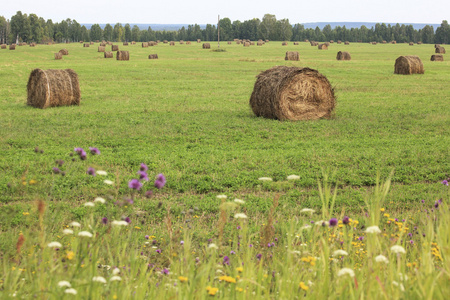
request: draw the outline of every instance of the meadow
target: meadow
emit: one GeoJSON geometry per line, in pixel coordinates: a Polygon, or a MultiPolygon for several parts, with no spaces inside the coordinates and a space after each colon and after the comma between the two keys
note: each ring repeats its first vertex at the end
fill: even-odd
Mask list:
{"type": "Polygon", "coordinates": [[[0,298],[18,297],[99,299],[240,298],[294,299],[298,298],[443,299],[450,291],[449,189],[445,182],[450,176],[449,62],[430,62],[435,45],[381,44],[331,44],[328,50],[320,50],[308,44],[281,46],[281,42],[272,41],[262,46],[221,45],[222,53],[202,48],[200,44],[170,46],[166,43],[144,49],[138,44],[118,47],[130,51],[130,61],[107,60],[97,50],[98,43],[85,49],[80,43],[15,47],[14,51],[0,49],[0,257],[0,298]],[[337,103],[335,114],[332,119],[304,122],[283,122],[254,117],[248,105],[256,75],[276,65],[310,67],[323,73],[336,89],[337,103]],[[80,106],[39,109],[26,106],[28,75],[34,69],[74,69],[79,77],[82,100],[80,106]],[[418,55],[424,64],[425,75],[393,75],[395,59],[401,55],[418,55]],[[130,188],[130,181],[137,178],[142,163],[149,178],[139,190],[130,188]],[[300,51],[300,61],[284,61],[285,51],[300,51]],[[339,50],[351,52],[352,61],[335,61],[339,50]],[[53,54],[65,47],[70,53],[61,60],[54,60],[53,54]],[[155,188],[154,177],[164,173],[164,187],[155,188]],[[74,149],[81,147],[88,153],[85,160],[80,159],[74,149]],[[158,53],[159,60],[148,60],[148,54],[158,53]],[[96,147],[101,154],[90,154],[89,147],[96,147]],[[298,179],[288,180],[288,175],[297,175],[298,179]],[[272,181],[258,180],[268,176],[272,181]]]}

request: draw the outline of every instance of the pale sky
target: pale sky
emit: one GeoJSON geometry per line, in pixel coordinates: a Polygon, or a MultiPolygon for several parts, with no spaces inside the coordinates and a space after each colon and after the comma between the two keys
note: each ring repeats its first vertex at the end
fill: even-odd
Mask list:
{"type": "Polygon", "coordinates": [[[52,0],[0,0],[0,16],[10,19],[19,10],[27,14],[34,13],[40,17],[57,22],[67,18],[74,19],[79,23],[114,23],[174,24],[216,24],[218,15],[222,18],[227,17],[233,21],[238,20],[243,21],[255,18],[261,19],[267,13],[274,14],[277,19],[289,18],[290,24],[314,22],[360,22],[413,23],[439,24],[444,20],[450,21],[450,0],[371,0],[299,0],[295,1],[279,0],[224,0],[220,1],[208,0],[161,0],[157,1],[145,0],[74,0],[70,1],[52,0]]]}

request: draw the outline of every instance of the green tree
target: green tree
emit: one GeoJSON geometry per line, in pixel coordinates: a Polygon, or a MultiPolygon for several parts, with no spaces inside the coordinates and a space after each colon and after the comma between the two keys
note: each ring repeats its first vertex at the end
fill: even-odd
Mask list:
{"type": "Polygon", "coordinates": [[[241,39],[242,37],[242,22],[238,20],[234,21],[233,20],[232,27],[233,32],[232,37],[233,39],[238,38],[236,39],[241,39]]]}
{"type": "Polygon", "coordinates": [[[146,41],[155,41],[157,40],[155,30],[154,32],[150,25],[147,30],[147,34],[148,34],[147,40],[143,40],[146,41]]]}
{"type": "Polygon", "coordinates": [[[30,25],[31,34],[29,38],[30,41],[40,42],[42,40],[43,34],[43,29],[39,20],[39,17],[35,14],[30,14],[28,17],[30,25]]]}
{"type": "Polygon", "coordinates": [[[103,39],[103,32],[99,24],[93,24],[90,29],[89,36],[90,34],[90,39],[94,41],[99,40],[99,41],[103,39]]]}
{"type": "Polygon", "coordinates": [[[126,42],[130,42],[131,40],[131,28],[130,24],[127,23],[124,28],[124,37],[126,42]]]}
{"type": "Polygon", "coordinates": [[[419,31],[420,33],[420,40],[424,43],[430,44],[434,43],[435,36],[434,35],[434,29],[432,26],[428,25],[425,25],[423,29],[419,31]]]}
{"type": "Polygon", "coordinates": [[[243,39],[256,40],[258,39],[258,29],[260,25],[260,20],[256,18],[255,18],[251,20],[247,20],[242,23],[241,30],[241,38],[243,39]]]}
{"type": "Polygon", "coordinates": [[[187,40],[187,34],[186,29],[184,26],[178,30],[178,38],[181,40],[187,40]]]}
{"type": "Polygon", "coordinates": [[[334,40],[334,35],[330,24],[327,24],[322,30],[323,35],[325,36],[325,40],[327,41],[334,40]]]}
{"type": "Polygon", "coordinates": [[[0,44],[8,43],[7,42],[7,38],[9,34],[9,21],[8,21],[4,18],[6,17],[0,16],[0,44]]]}
{"type": "Polygon", "coordinates": [[[233,27],[230,19],[228,18],[224,18],[219,20],[220,36],[220,40],[225,41],[233,39],[233,27]]]}
{"type": "Polygon", "coordinates": [[[138,26],[136,25],[134,25],[131,31],[131,41],[136,41],[136,42],[140,41],[139,38],[140,34],[140,30],[138,26]]]}
{"type": "Polygon", "coordinates": [[[21,13],[23,12],[19,11],[15,15],[11,17],[10,25],[11,27],[10,36],[9,40],[12,42],[27,41],[30,36],[32,35],[31,32],[31,28],[27,15],[21,13]]]}
{"type": "Polygon", "coordinates": [[[275,15],[267,14],[265,14],[260,24],[258,34],[262,39],[276,40],[277,36],[276,29],[276,24],[277,20],[275,15]]]}
{"type": "Polygon", "coordinates": [[[113,30],[112,26],[108,23],[109,24],[106,24],[103,30],[103,39],[105,39],[107,41],[112,41],[113,34],[113,30]]]}
{"type": "Polygon", "coordinates": [[[292,25],[290,24],[288,19],[282,19],[277,21],[276,26],[277,37],[276,40],[289,41],[290,41],[293,35],[292,29],[292,25]]]}
{"type": "Polygon", "coordinates": [[[92,39],[90,37],[89,31],[87,29],[85,25],[83,25],[82,27],[81,25],[80,32],[80,39],[84,41],[91,41],[92,39]]]}
{"type": "Polygon", "coordinates": [[[114,27],[113,32],[112,39],[117,42],[119,42],[123,41],[124,37],[124,30],[122,24],[118,23],[116,23],[114,27]]]}
{"type": "Polygon", "coordinates": [[[436,29],[435,38],[435,43],[444,44],[448,44],[450,41],[450,25],[449,25],[447,20],[443,20],[440,26],[436,29]]]}

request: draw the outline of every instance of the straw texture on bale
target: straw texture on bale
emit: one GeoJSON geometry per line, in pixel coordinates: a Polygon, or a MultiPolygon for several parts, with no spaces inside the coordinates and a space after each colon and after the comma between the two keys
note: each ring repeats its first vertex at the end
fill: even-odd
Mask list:
{"type": "Polygon", "coordinates": [[[12,44],[9,46],[9,50],[15,50],[16,46],[16,44],[12,44]]]}
{"type": "Polygon", "coordinates": [[[173,41],[171,41],[170,44],[170,46],[175,46],[175,42],[173,41]]]}
{"type": "Polygon", "coordinates": [[[149,46],[149,43],[147,42],[142,42],[142,47],[145,48],[149,46]]]}
{"type": "Polygon", "coordinates": [[[99,46],[98,48],[98,52],[105,52],[105,46],[99,46]]]}
{"type": "Polygon", "coordinates": [[[35,47],[36,45],[36,43],[30,43],[29,47],[30,46],[31,47],[35,47]]]}
{"type": "Polygon", "coordinates": [[[415,74],[424,74],[424,69],[423,64],[419,57],[417,56],[401,56],[396,59],[395,63],[395,67],[394,74],[400,74],[404,75],[415,74]]]}
{"type": "Polygon", "coordinates": [[[337,44],[341,44],[342,42],[343,41],[339,40],[338,39],[337,44]]]}
{"type": "Polygon", "coordinates": [[[344,44],[345,45],[349,45],[350,44],[349,41],[345,41],[344,44]]]}
{"type": "Polygon", "coordinates": [[[166,44],[169,42],[167,40],[163,40],[163,43],[166,44]]]}
{"type": "Polygon", "coordinates": [[[191,45],[191,41],[186,41],[186,45],[191,45]]]}
{"type": "Polygon", "coordinates": [[[62,55],[61,52],[56,52],[58,53],[54,53],[54,56],[55,60],[59,60],[62,59],[62,55]]]}
{"type": "Polygon", "coordinates": [[[237,45],[241,44],[241,41],[237,40],[236,43],[237,45]]]}
{"type": "Polygon", "coordinates": [[[409,42],[409,45],[412,46],[415,44],[413,42],[409,42]]]}
{"type": "Polygon", "coordinates": [[[107,45],[105,44],[107,43],[103,42],[99,44],[101,45],[99,46],[105,47],[107,45]]]}
{"type": "Polygon", "coordinates": [[[129,59],[129,51],[117,51],[116,58],[117,60],[128,61],[129,59]]]}
{"type": "Polygon", "coordinates": [[[89,43],[85,43],[84,42],[83,47],[90,47],[90,44],[89,43]]]}
{"type": "Polygon", "coordinates": [[[94,42],[92,41],[91,40],[90,45],[94,45],[94,42]]]}
{"type": "Polygon", "coordinates": [[[387,44],[387,42],[388,41],[384,40],[383,39],[382,44],[387,44]]]}
{"type": "Polygon", "coordinates": [[[296,45],[299,45],[299,42],[295,42],[292,44],[296,45]]]}
{"type": "Polygon", "coordinates": [[[351,56],[349,52],[341,51],[340,50],[337,54],[336,59],[339,60],[351,60],[351,56]]]}
{"type": "Polygon", "coordinates": [[[434,54],[436,55],[432,55],[430,60],[433,61],[444,61],[443,55],[439,54],[434,54]]]}
{"type": "Polygon", "coordinates": [[[285,60],[288,60],[299,61],[299,52],[297,51],[287,51],[285,56],[285,60]]]}
{"type": "Polygon", "coordinates": [[[113,52],[111,51],[104,51],[104,58],[113,58],[113,52]]]}
{"type": "Polygon", "coordinates": [[[60,53],[63,55],[68,55],[69,54],[67,49],[63,49],[59,50],[59,54],[60,53]]]}
{"type": "Polygon", "coordinates": [[[334,40],[330,40],[330,43],[334,43],[334,40]]]}
{"type": "Polygon", "coordinates": [[[128,46],[129,45],[128,42],[123,42],[123,46],[128,46]]]}
{"type": "Polygon", "coordinates": [[[392,43],[390,44],[394,44],[398,43],[394,40],[390,42],[392,43]]]}
{"type": "Polygon", "coordinates": [[[201,43],[201,39],[197,39],[197,43],[201,43]]]}
{"type": "Polygon", "coordinates": [[[230,41],[228,41],[227,44],[229,44],[229,45],[233,43],[230,41]]]}
{"type": "Polygon", "coordinates": [[[151,59],[158,59],[158,55],[156,54],[150,54],[148,58],[151,59]]]}
{"type": "Polygon", "coordinates": [[[43,109],[49,107],[65,106],[74,105],[79,105],[81,100],[80,90],[78,76],[72,69],[58,70],[48,69],[50,70],[34,69],[30,74],[27,86],[27,105],[43,109]]]}
{"type": "Polygon", "coordinates": [[[112,45],[112,46],[111,50],[114,51],[119,51],[119,49],[118,45],[112,45]]]}
{"type": "MultiPolygon", "coordinates": [[[[257,46],[261,46],[264,45],[264,42],[257,42],[257,46]]],[[[231,42],[230,41],[230,43],[231,43],[231,42]]]]}
{"type": "Polygon", "coordinates": [[[313,46],[318,46],[319,44],[319,43],[314,41],[310,41],[310,45],[313,46]]]}
{"type": "Polygon", "coordinates": [[[442,46],[439,44],[435,44],[434,47],[436,48],[442,46]]]}
{"type": "Polygon", "coordinates": [[[210,49],[210,43],[203,43],[202,48],[205,49],[210,49]]]}
{"type": "Polygon", "coordinates": [[[157,44],[157,43],[153,41],[149,41],[151,42],[148,42],[148,46],[156,46],[157,44]]]}
{"type": "Polygon", "coordinates": [[[250,43],[248,42],[244,42],[243,45],[245,47],[249,47],[250,45],[250,43]]]}
{"type": "Polygon", "coordinates": [[[322,118],[330,118],[334,109],[336,99],[334,95],[334,90],[326,77],[315,70],[308,68],[302,68],[282,66],[277,66],[258,74],[250,100],[250,106],[257,117],[258,115],[266,118],[282,120],[310,120],[322,118]]]}
{"type": "Polygon", "coordinates": [[[435,48],[435,53],[445,54],[446,52],[444,47],[440,46],[439,46],[435,48]]]}
{"type": "Polygon", "coordinates": [[[2,49],[7,49],[7,45],[5,44],[1,44],[0,47],[2,49]]]}
{"type": "Polygon", "coordinates": [[[318,44],[318,49],[321,50],[328,50],[328,46],[325,44],[320,44],[319,46],[318,44]]]}

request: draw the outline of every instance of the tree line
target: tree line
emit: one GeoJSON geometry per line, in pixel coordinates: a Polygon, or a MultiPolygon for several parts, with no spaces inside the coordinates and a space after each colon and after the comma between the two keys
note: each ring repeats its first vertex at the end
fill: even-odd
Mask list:
{"type": "Polygon", "coordinates": [[[9,21],[0,15],[0,43],[33,42],[42,43],[53,42],[70,42],[103,40],[119,42],[130,41],[143,42],[161,40],[189,40],[193,41],[199,39],[208,41],[217,40],[218,29],[220,33],[220,40],[225,41],[236,39],[292,41],[301,41],[305,40],[320,41],[340,40],[354,42],[369,42],[396,41],[400,43],[407,42],[416,42],[446,44],[450,42],[450,26],[445,19],[435,31],[433,26],[427,25],[417,31],[412,25],[397,24],[393,26],[378,22],[373,28],[368,28],[364,25],[359,28],[349,28],[338,26],[334,28],[327,24],[324,28],[306,28],[301,24],[291,25],[288,19],[277,20],[274,14],[266,14],[261,20],[256,18],[242,22],[238,20],[232,22],[229,18],[221,18],[218,24],[207,24],[205,28],[201,28],[198,24],[189,25],[176,31],[154,31],[150,26],[146,29],[142,30],[136,25],[125,24],[117,23],[113,25],[107,24],[103,28],[98,24],[93,24],[89,29],[74,20],[68,19],[54,23],[51,19],[45,20],[35,14],[24,14],[19,10],[9,21]]]}

